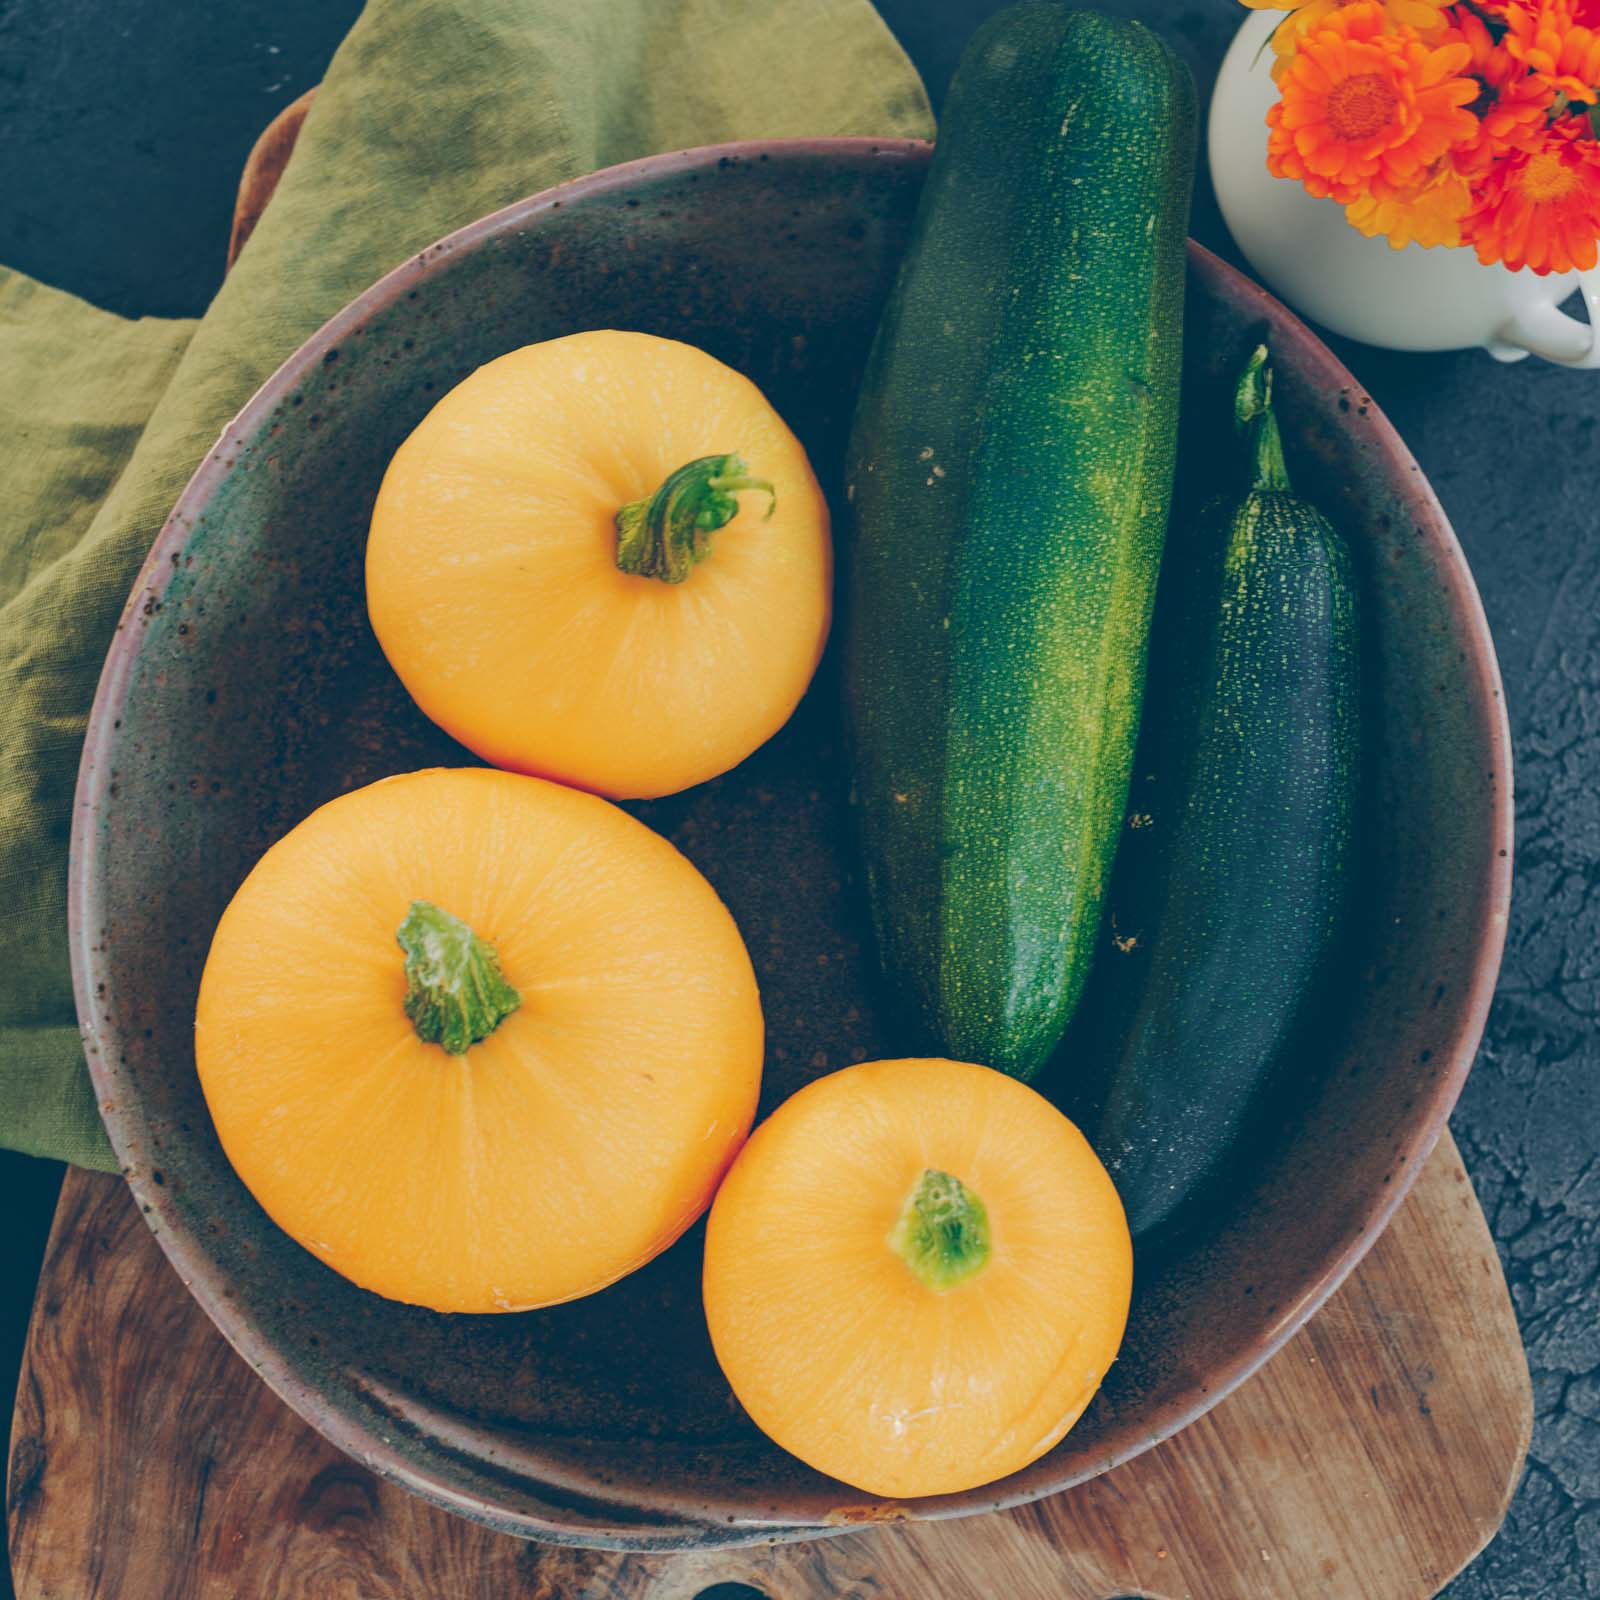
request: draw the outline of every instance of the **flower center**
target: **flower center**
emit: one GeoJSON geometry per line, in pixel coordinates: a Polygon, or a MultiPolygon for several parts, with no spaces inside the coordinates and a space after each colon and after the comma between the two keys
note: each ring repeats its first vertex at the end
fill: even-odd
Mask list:
{"type": "Polygon", "coordinates": [[[1576,186],[1577,178],[1572,169],[1554,154],[1540,153],[1533,156],[1521,176],[1520,187],[1527,198],[1537,204],[1562,199],[1576,186]]]}
{"type": "Polygon", "coordinates": [[[1342,141],[1361,141],[1372,137],[1391,123],[1398,108],[1399,100],[1393,84],[1384,73],[1370,72],[1351,76],[1340,81],[1329,92],[1326,103],[1326,121],[1333,134],[1342,141]]]}

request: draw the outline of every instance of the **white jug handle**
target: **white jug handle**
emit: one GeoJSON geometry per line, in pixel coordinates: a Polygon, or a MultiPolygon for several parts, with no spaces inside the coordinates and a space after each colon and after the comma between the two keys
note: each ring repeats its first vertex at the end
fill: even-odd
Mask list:
{"type": "Polygon", "coordinates": [[[1600,268],[1576,274],[1590,320],[1588,326],[1548,303],[1521,308],[1502,326],[1489,350],[1501,360],[1515,360],[1529,352],[1549,361],[1572,368],[1600,368],[1600,268]]]}

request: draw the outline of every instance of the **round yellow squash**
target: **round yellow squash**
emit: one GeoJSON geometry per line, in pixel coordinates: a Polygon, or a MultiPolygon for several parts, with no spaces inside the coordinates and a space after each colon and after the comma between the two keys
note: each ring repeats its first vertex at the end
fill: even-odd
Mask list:
{"type": "Polygon", "coordinates": [[[700,1215],[753,1120],[763,1057],[763,1021],[753,972],[735,923],[707,882],[671,844],[602,799],[525,776],[476,769],[427,771],[388,779],[330,802],[270,848],[221,917],[203,973],[194,1035],[199,1076],[226,1155],[271,1218],[332,1268],[380,1295],[445,1311],[513,1311],[548,1305],[596,1291],[657,1255],[700,1215]]]}
{"type": "Polygon", "coordinates": [[[373,628],[393,668],[426,715],[489,762],[621,798],[661,796],[713,777],[739,762],[787,721],[815,671],[827,636],[831,599],[829,511],[802,447],[753,383],[698,348],[637,332],[586,332],[519,349],[475,371],[437,404],[395,454],[375,505],[367,550],[367,599],[373,628]]]}
{"type": "Polygon", "coordinates": [[[1122,1206],[1107,1173],[1075,1126],[1026,1085],[982,1066],[942,1060],[897,1060],[859,1064],[816,1081],[790,1098],[750,1137],[716,1196],[707,1230],[704,1303],[716,1355],[740,1403],[773,1440],[816,1469],[876,1496],[899,1499],[971,1489],[1019,1469],[1059,1442],[1096,1393],[1121,1343],[1131,1296],[1132,1252],[1122,1206]]]}

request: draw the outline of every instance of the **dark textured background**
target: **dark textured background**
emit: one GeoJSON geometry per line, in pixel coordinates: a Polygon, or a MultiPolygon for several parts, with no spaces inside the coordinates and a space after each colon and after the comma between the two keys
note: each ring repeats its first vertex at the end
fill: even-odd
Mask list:
{"type": "MultiPolygon", "coordinates": [[[[1593,1021],[1600,1010],[1600,546],[1594,516],[1600,374],[1568,374],[1533,361],[1504,369],[1480,354],[1401,357],[1332,341],[1414,450],[1455,523],[1482,591],[1505,677],[1517,752],[1518,879],[1506,962],[1482,1053],[1452,1124],[1498,1241],[1529,1350],[1538,1412],[1530,1465],[1503,1533],[1448,1593],[1452,1600],[1595,1600],[1600,1594],[1600,1049],[1593,1021]]],[[[313,84],[359,7],[354,0],[0,0],[0,261],[124,314],[200,314],[220,278],[236,178],[255,135],[279,108],[313,84]]],[[[59,1168],[0,1153],[0,1185],[11,1225],[0,1230],[0,1395],[8,1399],[59,1168]]],[[[880,0],[880,7],[922,70],[937,105],[965,38],[996,0],[880,0]]],[[[1226,0],[1102,0],[1159,27],[1191,62],[1204,94],[1241,13],[1226,0]]],[[[1196,237],[1233,258],[1203,179],[1193,224],[1196,237]]]]}

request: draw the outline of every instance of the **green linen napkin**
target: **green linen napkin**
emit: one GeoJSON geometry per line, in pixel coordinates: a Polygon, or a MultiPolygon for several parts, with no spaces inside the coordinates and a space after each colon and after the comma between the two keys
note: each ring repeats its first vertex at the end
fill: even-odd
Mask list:
{"type": "Polygon", "coordinates": [[[65,914],[66,851],[79,747],[104,652],[144,554],[196,464],[256,387],[317,327],[377,277],[434,239],[511,200],[601,167],[658,151],[734,139],[815,135],[930,136],[933,118],[916,73],[867,0],[372,0],[328,69],[280,187],[235,268],[201,321],[123,320],[0,268],[0,749],[0,1145],[114,1170],[84,1065],[70,985],[65,914]]]}

